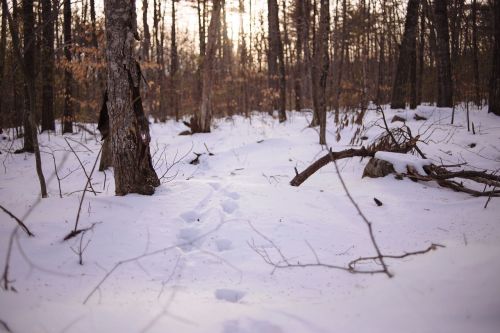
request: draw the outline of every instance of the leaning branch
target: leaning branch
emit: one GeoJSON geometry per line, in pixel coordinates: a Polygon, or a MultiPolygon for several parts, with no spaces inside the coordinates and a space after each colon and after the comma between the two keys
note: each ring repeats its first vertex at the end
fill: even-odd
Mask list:
{"type": "Polygon", "coordinates": [[[14,219],[21,228],[26,232],[28,236],[33,237],[34,237],[34,235],[24,223],[7,209],[1,205],[0,204],[0,209],[4,211],[7,214],[13,219],[14,219]]]}
{"type": "Polygon", "coordinates": [[[338,152],[334,152],[330,151],[325,155],[313,163],[307,168],[303,171],[299,173],[291,180],[290,185],[295,186],[299,186],[312,175],[330,162],[346,158],[359,157],[373,157],[376,151],[368,150],[364,147],[359,148],[361,149],[349,149],[338,152]]]}

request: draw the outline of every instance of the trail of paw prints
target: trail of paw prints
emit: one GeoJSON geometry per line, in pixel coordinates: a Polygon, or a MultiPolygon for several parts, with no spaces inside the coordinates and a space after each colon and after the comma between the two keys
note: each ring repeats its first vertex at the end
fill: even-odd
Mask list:
{"type": "Polygon", "coordinates": [[[208,238],[212,241],[216,251],[221,252],[231,250],[233,247],[231,240],[224,238],[217,238],[216,236],[208,237],[200,237],[206,230],[231,218],[235,212],[240,208],[238,202],[240,195],[236,192],[230,191],[226,188],[221,188],[220,184],[216,182],[207,183],[211,188],[210,192],[199,202],[191,209],[182,212],[179,216],[181,220],[185,222],[187,226],[179,230],[177,237],[179,243],[183,243],[182,250],[188,252],[200,247],[208,238]]]}

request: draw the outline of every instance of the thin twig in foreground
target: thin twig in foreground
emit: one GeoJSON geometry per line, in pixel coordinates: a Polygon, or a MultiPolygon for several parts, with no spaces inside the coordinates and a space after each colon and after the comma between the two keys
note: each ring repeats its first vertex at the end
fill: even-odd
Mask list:
{"type": "Polygon", "coordinates": [[[26,232],[28,236],[33,237],[34,237],[34,235],[29,229],[22,221],[1,205],[0,204],[0,209],[1,209],[12,218],[16,221],[19,226],[26,232]]]}
{"type": "MultiPolygon", "coordinates": [[[[373,233],[372,224],[366,217],[361,210],[356,202],[352,197],[341,175],[340,171],[336,162],[332,154],[332,159],[335,166],[338,177],[343,187],[346,194],[357,211],[360,216],[368,227],[370,237],[373,245],[376,251],[378,259],[379,259],[382,266],[383,270],[388,277],[394,276],[389,272],[383,256],[377,243],[373,233]]],[[[331,152],[331,148],[329,151],[331,152]]]]}

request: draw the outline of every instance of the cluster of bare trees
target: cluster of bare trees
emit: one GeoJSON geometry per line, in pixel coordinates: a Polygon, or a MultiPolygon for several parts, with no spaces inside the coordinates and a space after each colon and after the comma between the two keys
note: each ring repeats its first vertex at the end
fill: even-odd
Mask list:
{"type": "Polygon", "coordinates": [[[66,0],[2,0],[0,46],[0,127],[15,128],[18,136],[24,135],[24,151],[37,153],[37,130],[55,130],[55,119],[60,117],[62,133],[72,133],[74,121],[96,121],[105,94],[104,111],[109,114],[110,163],[119,179],[122,170],[126,180],[117,187],[117,193],[151,193],[159,181],[151,165],[147,113],[157,121],[188,116],[191,133],[210,132],[211,117],[238,114],[248,115],[250,110],[277,111],[280,122],[286,121],[286,110],[313,109],[312,126],[320,126],[320,143],[325,144],[326,112],[334,109],[337,123],[341,112],[352,109],[364,110],[371,101],[381,104],[390,103],[393,108],[414,107],[426,101],[448,108],[465,101],[482,105],[488,102],[490,111],[500,115],[500,35],[499,0],[409,0],[405,2],[390,0],[267,0],[267,7],[257,6],[256,0],[143,0],[139,3],[126,0],[104,0],[105,17],[97,17],[95,0],[83,0],[77,3],[66,0]],[[197,36],[193,40],[192,29],[179,29],[178,11],[197,12],[197,36]],[[229,37],[229,15],[239,14],[240,26],[236,36],[229,37]],[[142,24],[138,25],[136,5],[141,5],[142,24]],[[134,146],[134,153],[123,149],[134,146]]]}

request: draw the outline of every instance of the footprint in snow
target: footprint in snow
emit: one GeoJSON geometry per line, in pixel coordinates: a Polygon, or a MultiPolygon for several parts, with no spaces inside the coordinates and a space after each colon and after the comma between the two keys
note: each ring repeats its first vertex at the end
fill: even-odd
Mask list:
{"type": "Polygon", "coordinates": [[[225,251],[230,250],[233,248],[231,240],[227,239],[217,239],[215,242],[215,243],[217,250],[217,251],[221,252],[225,251]]]}
{"type": "Polygon", "coordinates": [[[201,214],[193,210],[190,210],[180,214],[180,216],[185,222],[190,223],[195,222],[199,222],[200,220],[201,214]]]}
{"type": "Polygon", "coordinates": [[[227,214],[231,214],[239,207],[237,203],[234,200],[230,199],[229,199],[222,202],[221,205],[223,209],[227,214]]]}
{"type": "Polygon", "coordinates": [[[215,291],[215,297],[220,300],[223,300],[228,302],[235,303],[239,302],[245,295],[245,292],[231,289],[218,289],[216,290],[215,291]]]}
{"type": "Polygon", "coordinates": [[[194,243],[196,240],[200,235],[200,231],[198,228],[194,228],[190,227],[191,228],[184,228],[180,230],[177,236],[179,243],[185,243],[184,245],[180,246],[181,249],[185,251],[190,251],[194,248],[194,243]]]}

